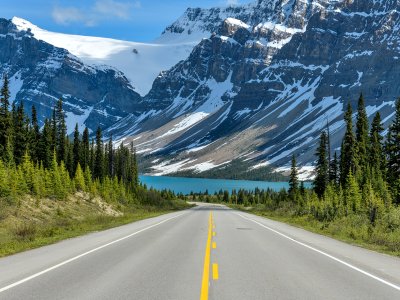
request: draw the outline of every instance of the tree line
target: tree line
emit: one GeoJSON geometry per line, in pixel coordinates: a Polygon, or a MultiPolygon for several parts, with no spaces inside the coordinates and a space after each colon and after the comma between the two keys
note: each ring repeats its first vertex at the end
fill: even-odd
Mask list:
{"type": "MultiPolygon", "coordinates": [[[[138,198],[138,189],[144,189],[139,184],[136,154],[133,144],[126,146],[122,143],[116,148],[111,137],[107,143],[103,142],[101,127],[97,128],[95,139],[91,138],[88,127],[81,134],[77,123],[71,140],[67,133],[67,129],[62,99],[58,100],[53,110],[52,117],[44,121],[44,125],[40,128],[35,107],[33,105],[30,117],[25,112],[23,103],[16,105],[15,101],[10,103],[9,79],[5,75],[0,93],[0,197],[30,193],[40,196],[54,196],[58,198],[65,198],[69,193],[79,190],[95,192],[100,191],[126,195],[120,198],[138,198]]],[[[112,198],[119,198],[115,194],[112,198]]]]}
{"type": "MultiPolygon", "coordinates": [[[[367,212],[371,222],[374,223],[377,217],[390,208],[392,204],[399,205],[400,201],[400,98],[395,103],[394,119],[388,130],[385,138],[380,112],[375,114],[371,124],[369,124],[364,98],[362,93],[358,99],[357,110],[353,115],[352,105],[348,103],[344,118],[346,129],[342,142],[340,156],[335,152],[331,158],[330,134],[328,128],[321,133],[316,154],[317,159],[315,179],[313,183],[313,189],[318,199],[329,206],[329,218],[333,218],[338,214],[360,213],[367,212]],[[355,114],[355,124],[352,123],[355,114]]],[[[295,156],[293,156],[291,170],[289,196],[295,200],[301,198],[299,191],[299,184],[295,156]]],[[[320,213],[321,204],[317,204],[314,210],[326,217],[327,212],[320,213]]]]}

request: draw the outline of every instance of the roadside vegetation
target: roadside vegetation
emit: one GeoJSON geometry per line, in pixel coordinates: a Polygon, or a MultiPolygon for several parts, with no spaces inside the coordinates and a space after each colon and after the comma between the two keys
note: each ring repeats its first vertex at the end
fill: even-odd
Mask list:
{"type": "Polygon", "coordinates": [[[27,117],[22,103],[17,107],[14,101],[10,112],[10,93],[6,76],[0,94],[0,256],[6,255],[88,232],[112,227],[186,207],[185,202],[177,198],[172,192],[150,190],[139,184],[136,154],[132,145],[121,145],[115,149],[112,140],[104,144],[101,129],[97,130],[95,139],[91,139],[87,127],[81,135],[76,125],[72,141],[69,140],[61,98],[57,103],[51,119],[45,121],[41,130],[39,126],[36,111],[33,105],[31,115],[27,117]]]}
{"type": "Polygon", "coordinates": [[[303,183],[298,180],[296,161],[296,155],[293,155],[291,173],[289,183],[290,187],[288,191],[282,190],[278,192],[270,190],[240,191],[229,193],[223,190],[213,195],[190,195],[187,199],[199,201],[226,203],[230,206],[260,215],[283,221],[320,233],[376,250],[400,256],[400,98],[395,105],[395,117],[384,138],[384,130],[378,111],[370,126],[367,116],[362,94],[358,100],[357,113],[353,114],[352,107],[349,103],[345,116],[346,128],[340,156],[330,150],[329,127],[321,133],[320,143],[316,153],[317,162],[315,179],[313,183],[313,189],[305,189],[303,183]],[[355,126],[352,125],[355,117],[355,126]]]}

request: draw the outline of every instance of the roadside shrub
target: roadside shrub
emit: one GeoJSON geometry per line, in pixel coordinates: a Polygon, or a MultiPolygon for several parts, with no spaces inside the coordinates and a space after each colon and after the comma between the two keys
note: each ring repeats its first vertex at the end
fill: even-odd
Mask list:
{"type": "Polygon", "coordinates": [[[17,239],[24,241],[32,241],[35,239],[37,231],[37,228],[35,224],[31,223],[24,223],[15,227],[14,233],[17,239]]]}

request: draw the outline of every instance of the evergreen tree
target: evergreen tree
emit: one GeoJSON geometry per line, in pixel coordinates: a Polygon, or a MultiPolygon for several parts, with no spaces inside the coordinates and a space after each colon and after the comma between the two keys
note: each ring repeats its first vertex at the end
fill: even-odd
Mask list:
{"type": "Polygon", "coordinates": [[[358,162],[360,169],[363,173],[362,174],[366,175],[366,173],[368,162],[368,147],[369,141],[368,130],[368,119],[365,106],[364,99],[363,95],[361,93],[358,103],[357,117],[356,126],[356,134],[357,152],[357,156],[358,162]]]}
{"type": "Polygon", "coordinates": [[[361,204],[361,195],[359,187],[357,182],[350,169],[350,171],[347,177],[345,188],[345,199],[347,208],[347,212],[353,211],[352,212],[356,213],[360,210],[361,204]]]}
{"type": "Polygon", "coordinates": [[[11,141],[11,137],[8,137],[6,144],[4,156],[4,162],[5,162],[7,166],[11,168],[11,167],[15,166],[14,153],[13,147],[13,143],[11,141]]]}
{"type": "Polygon", "coordinates": [[[81,167],[79,163],[79,161],[76,168],[75,177],[74,175],[75,186],[77,190],[84,191],[86,190],[85,177],[81,167]]]}
{"type": "Polygon", "coordinates": [[[330,177],[331,171],[331,164],[332,160],[331,155],[331,146],[330,135],[329,120],[327,120],[326,130],[327,132],[327,144],[328,162],[328,173],[330,177]]]}
{"type": "Polygon", "coordinates": [[[396,108],[395,117],[393,123],[391,124],[388,136],[386,150],[388,159],[387,166],[387,178],[392,191],[393,199],[395,203],[400,204],[400,97],[396,103],[396,108]]]}
{"type": "Polygon", "coordinates": [[[319,147],[317,148],[316,155],[318,158],[316,168],[316,176],[314,182],[314,189],[317,195],[321,198],[324,194],[329,182],[329,174],[327,154],[327,134],[324,130],[321,134],[319,147]]]}
{"type": "Polygon", "coordinates": [[[382,133],[384,129],[381,123],[381,118],[379,112],[377,112],[374,117],[371,128],[369,142],[370,140],[369,151],[369,162],[371,166],[372,171],[375,175],[384,173],[385,169],[385,158],[383,150],[383,138],[382,133]]]}
{"type": "Polygon", "coordinates": [[[1,97],[1,106],[0,104],[1,111],[4,115],[5,112],[8,112],[9,106],[10,97],[9,84],[8,76],[6,75],[4,75],[3,81],[3,85],[1,89],[0,95],[1,97]]]}
{"type": "Polygon", "coordinates": [[[39,149],[39,145],[41,137],[39,126],[38,122],[36,109],[34,105],[32,106],[31,119],[31,125],[30,134],[29,145],[30,155],[33,161],[38,162],[40,161],[39,149]]]}
{"type": "Polygon", "coordinates": [[[94,178],[98,179],[101,181],[103,179],[104,173],[104,162],[103,149],[102,134],[101,129],[99,126],[96,132],[96,144],[95,159],[93,172],[94,178]]]}
{"type": "Polygon", "coordinates": [[[18,106],[15,118],[13,121],[14,125],[14,140],[13,144],[14,154],[14,158],[17,165],[21,163],[24,155],[27,150],[28,134],[28,123],[24,112],[24,108],[22,103],[18,106]]]}
{"type": "Polygon", "coordinates": [[[81,160],[81,149],[80,136],[78,124],[77,122],[75,128],[74,132],[73,149],[73,166],[72,170],[74,174],[75,173],[77,166],[81,160]]]}
{"type": "Polygon", "coordinates": [[[82,138],[81,148],[80,163],[83,170],[86,170],[87,166],[88,168],[90,164],[90,144],[89,131],[87,127],[86,127],[83,133],[82,138]]]}
{"type": "Polygon", "coordinates": [[[114,177],[114,151],[113,146],[112,137],[111,135],[108,145],[108,174],[110,177],[114,177]]]}
{"type": "Polygon", "coordinates": [[[339,163],[336,151],[334,153],[333,159],[330,164],[329,173],[329,179],[333,184],[338,185],[339,183],[339,163]]]}
{"type": "Polygon", "coordinates": [[[128,160],[130,164],[130,173],[132,177],[130,178],[129,179],[128,184],[132,183],[134,187],[138,186],[139,185],[138,170],[137,161],[136,150],[133,144],[133,142],[131,142],[130,145],[130,156],[129,154],[130,160],[128,160]]]}
{"type": "Polygon", "coordinates": [[[1,89],[0,96],[0,158],[5,158],[6,146],[11,134],[11,117],[9,111],[9,100],[10,96],[9,85],[9,81],[7,75],[5,75],[3,81],[3,85],[1,89]]]}
{"type": "Polygon", "coordinates": [[[52,147],[52,127],[49,120],[47,119],[46,118],[43,128],[39,143],[38,151],[39,161],[41,161],[42,162],[45,169],[49,169],[51,167],[52,155],[53,152],[52,147]]]}
{"type": "Polygon", "coordinates": [[[288,191],[291,196],[295,196],[297,194],[299,186],[298,173],[296,163],[296,159],[294,154],[293,153],[291,164],[291,171],[289,181],[289,191],[288,191]]]}
{"type": "Polygon", "coordinates": [[[64,161],[64,163],[67,159],[66,135],[67,131],[65,120],[65,118],[62,105],[62,99],[60,98],[57,103],[56,105],[55,116],[56,134],[55,139],[56,137],[56,149],[58,162],[64,161]]]}
{"type": "Polygon", "coordinates": [[[73,177],[75,173],[74,154],[74,144],[69,142],[69,138],[67,135],[66,140],[66,156],[65,165],[70,177],[73,178],[73,177]]]}
{"type": "Polygon", "coordinates": [[[56,147],[58,132],[57,127],[56,112],[54,107],[52,114],[51,125],[51,142],[50,147],[53,155],[54,150],[57,150],[56,147]]]}
{"type": "Polygon", "coordinates": [[[343,187],[346,184],[347,178],[351,170],[353,174],[356,173],[357,168],[356,151],[356,140],[353,131],[352,112],[352,108],[349,102],[347,110],[344,117],[346,125],[346,130],[342,144],[341,150],[340,167],[340,181],[343,187]]]}
{"type": "MultiPolygon", "coordinates": [[[[94,141],[92,138],[91,142],[89,154],[89,164],[88,168],[94,172],[95,160],[95,146],[94,141]]],[[[95,174],[91,175],[94,176],[94,175],[95,174]]]]}

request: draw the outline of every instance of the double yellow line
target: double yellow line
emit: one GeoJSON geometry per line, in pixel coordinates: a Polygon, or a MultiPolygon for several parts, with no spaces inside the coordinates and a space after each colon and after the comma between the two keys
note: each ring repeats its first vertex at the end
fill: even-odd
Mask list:
{"type": "MultiPolygon", "coordinates": [[[[205,252],[204,264],[203,269],[203,274],[201,290],[200,300],[208,300],[209,286],[210,266],[211,246],[214,250],[216,247],[216,243],[212,241],[212,236],[215,236],[215,231],[214,233],[213,228],[215,228],[215,225],[213,225],[213,221],[212,212],[210,212],[208,224],[208,235],[206,247],[205,252]]],[[[219,276],[218,271],[218,264],[214,263],[212,265],[213,278],[214,280],[218,280],[219,276]]]]}

